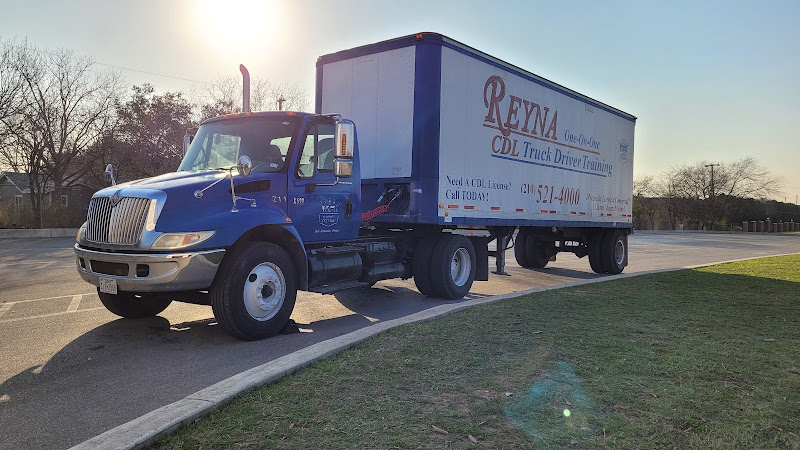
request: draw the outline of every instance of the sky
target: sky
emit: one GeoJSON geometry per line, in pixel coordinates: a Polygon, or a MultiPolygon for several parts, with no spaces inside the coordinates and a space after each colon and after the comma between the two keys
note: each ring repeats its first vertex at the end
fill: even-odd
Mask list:
{"type": "Polygon", "coordinates": [[[238,64],[246,64],[252,77],[263,77],[276,84],[294,83],[309,94],[309,109],[313,109],[316,58],[321,55],[422,31],[437,32],[638,117],[635,138],[634,176],[655,175],[682,164],[730,162],[751,156],[783,180],[777,199],[795,203],[800,193],[800,36],[800,0],[655,1],[615,0],[593,1],[483,1],[229,0],[0,0],[0,37],[23,39],[42,48],[68,48],[106,66],[115,66],[131,86],[150,82],[159,91],[196,91],[220,76],[239,76],[238,64]]]}

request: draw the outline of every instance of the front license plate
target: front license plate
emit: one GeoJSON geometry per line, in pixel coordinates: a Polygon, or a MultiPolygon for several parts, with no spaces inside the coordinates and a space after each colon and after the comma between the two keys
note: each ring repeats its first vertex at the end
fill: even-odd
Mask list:
{"type": "Polygon", "coordinates": [[[100,280],[100,287],[99,285],[100,292],[105,293],[112,294],[116,295],[118,293],[117,288],[117,284],[115,279],[107,278],[100,277],[99,282],[100,280]]]}

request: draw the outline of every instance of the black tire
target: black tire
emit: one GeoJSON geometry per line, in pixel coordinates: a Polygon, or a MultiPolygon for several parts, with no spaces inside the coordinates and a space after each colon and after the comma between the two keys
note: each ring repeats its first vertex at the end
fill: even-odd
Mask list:
{"type": "Polygon", "coordinates": [[[606,233],[602,241],[603,242],[602,249],[604,267],[607,273],[612,274],[618,274],[622,272],[627,264],[627,233],[621,230],[615,230],[606,233]]]}
{"type": "Polygon", "coordinates": [[[119,316],[126,318],[135,318],[152,317],[162,312],[169,306],[172,301],[170,298],[156,294],[135,294],[131,292],[119,292],[117,295],[100,292],[98,287],[98,295],[103,305],[111,312],[119,316]]]}
{"type": "Polygon", "coordinates": [[[602,251],[604,238],[605,234],[602,232],[597,232],[591,237],[588,245],[589,249],[588,255],[591,268],[595,273],[602,274],[606,273],[606,270],[602,251]]]}
{"type": "Polygon", "coordinates": [[[434,249],[442,234],[438,233],[424,237],[417,245],[414,251],[414,255],[412,263],[413,276],[415,284],[420,293],[426,296],[433,296],[435,293],[431,276],[431,260],[434,249]]]}
{"type": "Polygon", "coordinates": [[[473,243],[467,238],[461,235],[443,234],[434,249],[431,261],[431,276],[436,296],[453,300],[463,298],[469,291],[475,278],[476,268],[476,257],[473,243]]]}
{"type": "MultiPolygon", "coordinates": [[[[520,228],[515,240],[514,247],[514,252],[515,258],[517,262],[520,266],[528,269],[529,265],[526,248],[526,244],[527,238],[530,234],[528,230],[524,228],[520,228]]],[[[498,238],[498,246],[500,245],[500,241],[498,238]]]]}
{"type": "Polygon", "coordinates": [[[545,252],[545,249],[538,244],[535,233],[530,233],[527,237],[525,244],[526,257],[529,268],[544,268],[549,261],[549,258],[545,252]]]}
{"type": "Polygon", "coordinates": [[[212,310],[219,325],[228,333],[235,337],[248,340],[259,340],[275,335],[286,325],[295,305],[297,289],[297,280],[296,271],[288,254],[279,246],[266,242],[249,243],[225,257],[221,270],[210,292],[212,310]]]}

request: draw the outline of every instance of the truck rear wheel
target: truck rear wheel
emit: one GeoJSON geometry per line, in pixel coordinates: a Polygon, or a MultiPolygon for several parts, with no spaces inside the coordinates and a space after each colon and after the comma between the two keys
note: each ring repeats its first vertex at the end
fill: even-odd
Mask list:
{"type": "Polygon", "coordinates": [[[526,245],[527,238],[530,234],[528,230],[524,228],[520,228],[515,240],[514,248],[514,252],[515,258],[517,262],[521,267],[526,268],[530,267],[529,266],[526,245]]]}
{"type": "Polygon", "coordinates": [[[437,233],[438,234],[426,236],[417,245],[414,252],[414,256],[412,264],[413,276],[415,284],[420,293],[426,296],[434,296],[433,282],[431,276],[431,260],[434,249],[441,235],[437,233]]]}
{"type": "Polygon", "coordinates": [[[602,274],[606,273],[605,265],[603,255],[603,242],[605,233],[601,232],[598,232],[592,236],[589,242],[589,250],[588,255],[591,268],[595,273],[602,274]]]}
{"type": "Polygon", "coordinates": [[[602,241],[603,262],[606,273],[613,274],[618,274],[622,272],[627,263],[627,234],[621,230],[607,231],[602,241]]]}
{"type": "Polygon", "coordinates": [[[529,233],[525,242],[526,256],[529,268],[544,268],[550,260],[546,253],[544,248],[540,246],[535,233],[529,233]]]}
{"type": "Polygon", "coordinates": [[[461,298],[469,292],[475,277],[476,267],[476,257],[474,247],[469,239],[461,235],[443,234],[435,247],[431,261],[431,272],[434,291],[437,296],[453,300],[461,298]]]}
{"type": "Polygon", "coordinates": [[[111,312],[119,316],[126,318],[134,318],[151,317],[157,315],[167,308],[172,301],[170,298],[161,296],[157,294],[135,294],[131,292],[119,292],[117,295],[100,292],[98,287],[98,295],[103,305],[111,312]]]}
{"type": "Polygon", "coordinates": [[[288,321],[295,305],[297,289],[296,273],[289,255],[280,247],[274,244],[265,242],[251,243],[232,254],[232,258],[223,262],[223,266],[210,292],[212,309],[215,317],[223,329],[230,334],[241,339],[254,340],[263,339],[277,334],[288,321]]]}

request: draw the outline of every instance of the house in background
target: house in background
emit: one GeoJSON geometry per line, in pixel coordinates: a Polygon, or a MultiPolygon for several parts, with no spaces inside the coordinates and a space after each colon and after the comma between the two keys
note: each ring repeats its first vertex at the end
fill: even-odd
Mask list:
{"type": "MultiPolygon", "coordinates": [[[[84,222],[92,194],[98,189],[81,183],[68,187],[55,188],[52,182],[42,175],[40,179],[44,186],[42,197],[42,219],[41,226],[45,228],[54,227],[78,227],[84,222]]],[[[0,228],[39,228],[40,225],[32,209],[31,198],[31,189],[28,173],[12,172],[0,172],[0,228]]]]}

